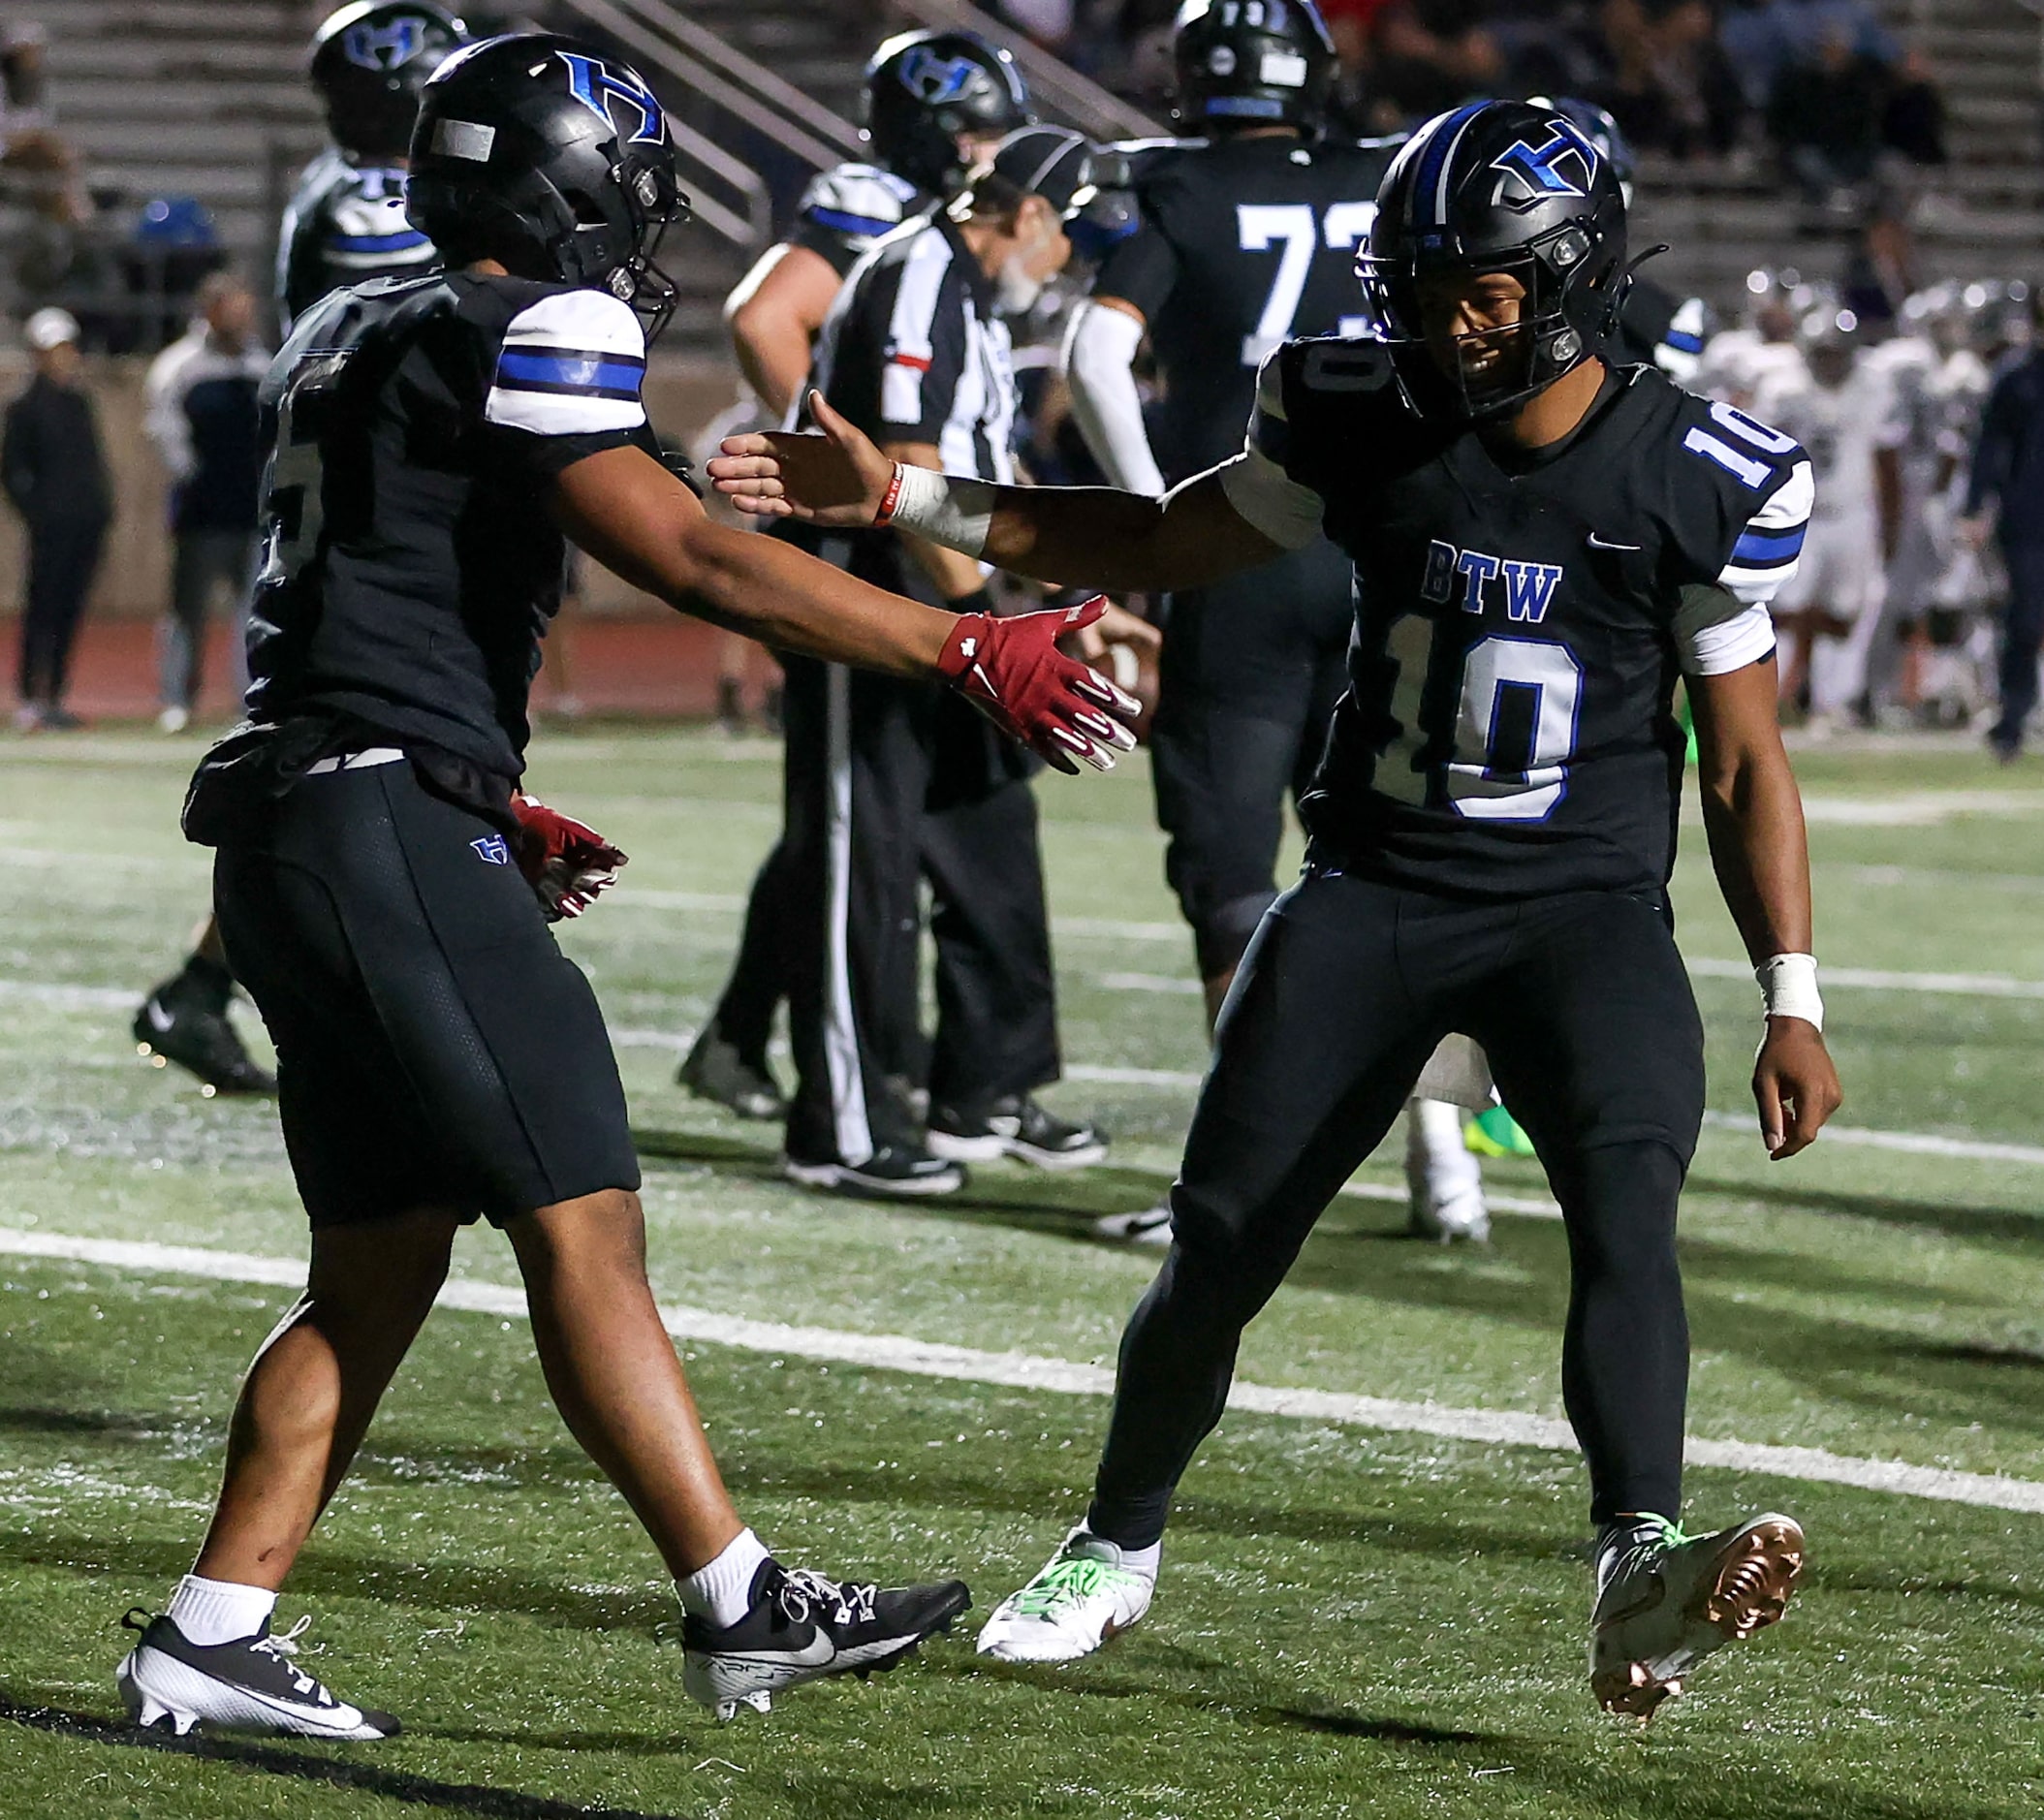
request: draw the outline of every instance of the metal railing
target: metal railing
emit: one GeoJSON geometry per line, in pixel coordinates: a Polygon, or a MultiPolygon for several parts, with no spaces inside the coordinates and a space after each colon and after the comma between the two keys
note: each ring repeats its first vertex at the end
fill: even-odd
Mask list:
{"type": "Polygon", "coordinates": [[[1169,132],[1167,126],[1070,67],[1003,21],[961,0],[893,0],[896,11],[933,30],[969,30],[1006,47],[1014,57],[1039,109],[1096,140],[1107,141],[1159,137],[1169,132]]]}
{"type": "MultiPolygon", "coordinates": [[[[682,14],[670,0],[555,0],[556,10],[601,31],[630,52],[658,85],[662,78],[685,91],[685,113],[726,120],[808,172],[825,168],[858,152],[861,142],[857,129],[682,14]]],[[[669,121],[696,216],[740,250],[755,251],[772,238],[774,188],[761,172],[676,112],[670,105],[669,121]]]]}

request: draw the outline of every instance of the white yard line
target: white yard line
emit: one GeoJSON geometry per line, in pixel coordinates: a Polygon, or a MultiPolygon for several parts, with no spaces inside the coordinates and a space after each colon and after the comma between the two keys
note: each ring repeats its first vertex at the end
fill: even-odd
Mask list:
{"type": "MultiPolygon", "coordinates": [[[[1996,974],[1909,972],[1825,965],[1820,968],[1824,987],[1918,993],[2044,1000],[2044,982],[1996,974]]],[[[1105,990],[1177,995],[1198,995],[1203,989],[1200,982],[1187,976],[1116,971],[1099,975],[1097,983],[1105,990]]],[[[1751,965],[1744,960],[1693,956],[1684,957],[1688,972],[1699,978],[1753,980],[1751,965]]]]}
{"type": "MultiPolygon", "coordinates": [[[[918,1376],[1072,1395],[1104,1396],[1113,1389],[1113,1372],[1102,1365],[1013,1352],[998,1353],[896,1335],[861,1334],[759,1321],[685,1306],[664,1307],[664,1323],[676,1338],[758,1353],[851,1364],[918,1376]]],[[[1844,1456],[1816,1449],[1691,1438],[1685,1456],[1694,1464],[2017,1512],[2044,1514],[2044,1483],[1844,1456]]],[[[1525,1413],[1465,1408],[1237,1382],[1229,1407],[1252,1413],[1574,1454],[1577,1445],[1565,1423],[1525,1413]]],[[[0,1254],[290,1288],[303,1282],[303,1265],[298,1261],[228,1251],[0,1228],[0,1254]]],[[[521,1289],[459,1279],[446,1284],[438,1300],[445,1306],[510,1319],[527,1317],[521,1289]]]]}

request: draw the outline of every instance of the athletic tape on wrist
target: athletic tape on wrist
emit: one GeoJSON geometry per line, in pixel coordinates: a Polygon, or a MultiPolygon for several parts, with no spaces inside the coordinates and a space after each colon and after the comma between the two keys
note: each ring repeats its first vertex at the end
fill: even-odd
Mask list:
{"type": "Polygon", "coordinates": [[[950,477],[934,471],[899,463],[876,520],[976,558],[983,554],[990,532],[995,488],[988,483],[950,477]]]}
{"type": "Polygon", "coordinates": [[[1795,1017],[1808,1021],[1820,1031],[1823,1026],[1823,1005],[1817,983],[1817,966],[1813,957],[1807,954],[1782,954],[1774,956],[1754,971],[1766,1003],[1767,1017],[1795,1017]]]}

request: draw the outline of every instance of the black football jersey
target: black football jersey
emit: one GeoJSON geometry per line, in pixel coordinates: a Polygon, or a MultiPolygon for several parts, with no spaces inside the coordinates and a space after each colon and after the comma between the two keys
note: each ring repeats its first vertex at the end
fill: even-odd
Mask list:
{"type": "Polygon", "coordinates": [[[1586,889],[1658,893],[1672,868],[1684,740],[1670,709],[1678,675],[1718,675],[1765,658],[1775,643],[1766,603],[1798,559],[1813,492],[1809,463],[1795,442],[1731,408],[1685,392],[1650,365],[1615,369],[1589,417],[1563,443],[1515,458],[1499,455],[1467,424],[1433,423],[1409,407],[1381,344],[1321,339],[1288,344],[1265,368],[1247,448],[1220,476],[1239,513],[1282,545],[1300,548],[1323,529],[1354,561],[1358,614],[1346,694],[1302,815],[1328,863],[1417,888],[1495,899],[1586,889]]]}
{"type": "Polygon", "coordinates": [[[566,543],[547,509],[551,478],[587,455],[629,443],[659,456],[641,398],[645,340],[633,310],[605,292],[510,278],[448,274],[377,282],[333,294],[303,317],[271,367],[260,399],[267,446],[265,544],[251,607],[249,716],[263,726],[323,716],[386,732],[392,744],[447,752],[499,777],[518,777],[527,737],[526,702],[544,630],[558,605],[566,543]]]}
{"type": "Polygon", "coordinates": [[[1363,332],[1363,298],[1353,271],[1356,250],[1375,214],[1374,196],[1398,143],[1232,137],[1217,141],[1143,141],[1128,147],[1141,225],[1107,257],[1092,285],[1093,296],[1123,298],[1144,313],[1164,389],[1151,439],[1161,470],[1173,484],[1218,463],[1239,448],[1263,360],[1288,338],[1363,332]]]}
{"type": "Polygon", "coordinates": [[[307,168],[281,222],[275,294],[281,325],[287,332],[299,315],[335,289],[385,276],[417,276],[438,262],[432,243],[410,224],[404,210],[404,174],[401,170],[356,166],[330,147],[307,168]]]}

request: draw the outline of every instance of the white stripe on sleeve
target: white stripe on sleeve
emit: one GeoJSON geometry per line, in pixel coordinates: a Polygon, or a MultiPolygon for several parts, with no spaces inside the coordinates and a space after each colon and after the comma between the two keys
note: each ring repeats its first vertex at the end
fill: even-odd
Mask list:
{"type": "Polygon", "coordinates": [[[631,306],[600,290],[581,289],[546,295],[519,314],[506,330],[485,409],[486,422],[547,435],[583,434],[635,428],[647,421],[641,395],[645,364],[645,333],[631,306]]]}
{"type": "Polygon", "coordinates": [[[1809,460],[1800,457],[1785,480],[1747,522],[1718,579],[1718,585],[1748,606],[1766,604],[1796,570],[1814,499],[1814,480],[1809,460]]]}
{"type": "Polygon", "coordinates": [[[933,228],[917,236],[903,263],[889,328],[881,392],[881,418],[885,424],[916,426],[927,419],[923,389],[934,355],[933,325],[953,253],[943,234],[933,228]]]}

